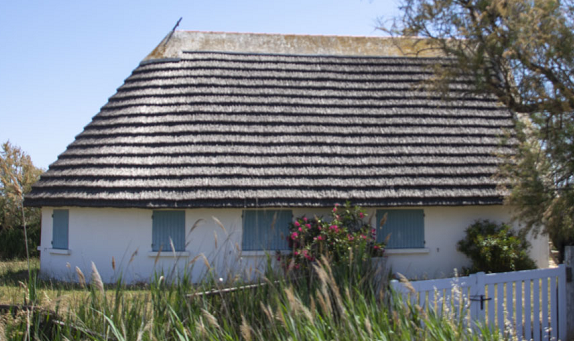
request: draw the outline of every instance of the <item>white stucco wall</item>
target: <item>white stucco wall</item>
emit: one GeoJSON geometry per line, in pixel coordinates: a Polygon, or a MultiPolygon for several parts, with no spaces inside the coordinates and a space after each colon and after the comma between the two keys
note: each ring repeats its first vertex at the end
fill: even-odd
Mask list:
{"type": "MultiPolygon", "coordinates": [[[[175,257],[169,252],[164,252],[158,257],[151,252],[152,234],[152,210],[139,209],[87,208],[68,207],[69,213],[69,252],[51,251],[52,229],[52,208],[42,208],[41,265],[41,275],[66,280],[76,280],[75,266],[79,267],[88,279],[91,272],[91,262],[95,263],[104,281],[113,283],[121,273],[126,282],[148,281],[153,274],[161,271],[165,274],[189,272],[194,281],[201,280],[209,268],[216,278],[238,274],[248,277],[257,276],[257,268],[262,269],[266,262],[266,256],[249,253],[240,254],[242,235],[242,209],[186,209],[186,252],[175,257]],[[190,229],[199,219],[203,219],[191,233],[190,229]],[[212,217],[217,218],[226,229],[221,228],[212,217]],[[112,257],[115,261],[115,271],[112,266],[112,257]],[[210,263],[208,267],[201,254],[210,263]]],[[[452,276],[454,269],[469,265],[469,261],[456,250],[456,243],[464,237],[464,229],[477,219],[489,219],[497,222],[508,221],[510,216],[507,208],[499,206],[473,206],[469,207],[425,207],[425,249],[408,251],[387,250],[387,264],[395,272],[399,272],[411,278],[435,278],[452,276]]],[[[531,255],[540,267],[548,267],[548,239],[540,236],[532,242],[531,255]]],[[[303,216],[328,215],[329,209],[296,209],[292,209],[294,217],[303,216]]],[[[367,210],[373,217],[376,208],[367,210]]]]}

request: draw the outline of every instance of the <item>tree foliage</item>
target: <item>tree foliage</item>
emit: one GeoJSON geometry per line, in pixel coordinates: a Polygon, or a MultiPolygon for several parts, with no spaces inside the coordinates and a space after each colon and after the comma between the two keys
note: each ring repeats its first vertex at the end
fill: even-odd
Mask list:
{"type": "Polygon", "coordinates": [[[32,162],[30,157],[18,147],[12,145],[9,141],[2,144],[0,155],[0,258],[20,258],[25,257],[24,233],[23,228],[25,222],[29,230],[29,247],[32,252],[36,252],[36,247],[39,241],[40,219],[40,209],[27,207],[23,209],[23,198],[31,189],[32,184],[38,180],[42,170],[35,167],[32,162]]]}
{"type": "Polygon", "coordinates": [[[518,138],[520,143],[517,153],[502,170],[502,175],[511,180],[512,190],[507,202],[517,208],[516,215],[535,236],[540,232],[548,233],[555,246],[561,249],[567,244],[574,244],[574,192],[572,188],[574,165],[574,74],[574,1],[518,0],[403,0],[401,7],[402,14],[382,29],[395,35],[424,37],[426,42],[440,53],[453,59],[452,65],[434,67],[435,76],[432,80],[432,87],[447,94],[450,82],[455,78],[466,77],[474,81],[472,92],[494,94],[499,101],[517,113],[518,138]]]}

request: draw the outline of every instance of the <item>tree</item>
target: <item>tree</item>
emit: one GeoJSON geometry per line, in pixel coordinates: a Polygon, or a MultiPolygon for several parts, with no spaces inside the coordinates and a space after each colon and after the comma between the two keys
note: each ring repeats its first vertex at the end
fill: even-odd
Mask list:
{"type": "Polygon", "coordinates": [[[534,236],[540,233],[548,233],[555,246],[561,250],[562,261],[564,245],[574,245],[574,192],[572,188],[574,165],[574,5],[572,1],[518,0],[402,0],[400,15],[381,28],[395,35],[424,37],[427,44],[453,60],[446,66],[436,66],[429,86],[446,96],[449,83],[458,77],[471,78],[475,85],[467,91],[480,94],[490,93],[514,112],[525,116],[526,120],[517,119],[519,146],[517,152],[501,170],[501,174],[512,183],[507,203],[516,207],[515,215],[534,236]]]}
{"type": "Polygon", "coordinates": [[[42,170],[35,167],[32,162],[30,156],[23,152],[19,147],[11,145],[9,141],[2,144],[2,148],[0,152],[0,258],[17,258],[25,257],[24,229],[26,225],[30,233],[28,246],[35,254],[39,239],[40,220],[40,209],[23,207],[23,198],[31,189],[32,184],[38,180],[42,170]]]}

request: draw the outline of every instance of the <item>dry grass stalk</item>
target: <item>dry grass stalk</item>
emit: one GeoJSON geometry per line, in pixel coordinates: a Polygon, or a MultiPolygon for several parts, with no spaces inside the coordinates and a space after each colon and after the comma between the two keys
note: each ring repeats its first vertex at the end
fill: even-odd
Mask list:
{"type": "Polygon", "coordinates": [[[351,296],[349,287],[346,287],[345,290],[345,295],[348,301],[351,302],[353,301],[351,300],[353,300],[351,296]]]}
{"type": "Polygon", "coordinates": [[[218,323],[216,317],[214,316],[206,310],[202,308],[201,311],[202,311],[202,315],[212,327],[213,327],[220,330],[221,329],[219,324],[218,323]]]}
{"type": "Polygon", "coordinates": [[[291,312],[296,312],[296,304],[297,304],[295,296],[293,291],[293,287],[287,287],[289,288],[285,288],[284,291],[287,297],[287,301],[288,301],[291,312]]]}
{"type": "Polygon", "coordinates": [[[154,267],[156,266],[159,260],[159,258],[161,254],[163,246],[163,244],[162,244],[157,252],[157,253],[154,260],[154,267]]]}
{"type": "Polygon", "coordinates": [[[139,249],[136,249],[132,254],[131,256],[128,264],[131,264],[135,258],[137,256],[138,252],[139,249]]]}
{"type": "Polygon", "coordinates": [[[365,319],[365,327],[370,338],[371,336],[372,338],[372,326],[369,318],[368,315],[365,319]]]}
{"type": "Polygon", "coordinates": [[[313,322],[313,317],[311,313],[308,308],[307,309],[304,305],[295,295],[293,287],[289,287],[284,290],[286,294],[289,304],[291,311],[292,315],[297,315],[299,313],[303,313],[303,314],[309,321],[313,322]]]}
{"type": "Polygon", "coordinates": [[[78,279],[78,281],[81,287],[84,288],[86,284],[86,280],[84,275],[80,268],[76,266],[76,268],[75,268],[78,279]]]}
{"type": "Polygon", "coordinates": [[[400,282],[408,289],[412,296],[416,294],[416,291],[410,282],[405,276],[400,273],[397,273],[400,282]]]}
{"type": "Polygon", "coordinates": [[[196,326],[196,331],[197,329],[202,337],[207,337],[207,331],[203,322],[203,319],[198,319],[195,324],[196,326]]]}
{"type": "Polygon", "coordinates": [[[0,317],[0,334],[2,337],[6,336],[6,334],[5,327],[7,323],[6,321],[7,317],[7,315],[1,314],[0,317]]]}
{"type": "Polygon", "coordinates": [[[268,304],[266,307],[264,303],[260,301],[260,306],[262,311],[263,311],[270,323],[274,324],[275,322],[275,318],[273,314],[273,312],[270,306],[268,304]]]}
{"type": "Polygon", "coordinates": [[[329,302],[328,296],[324,296],[327,294],[325,292],[321,293],[320,293],[317,291],[315,295],[317,298],[320,306],[324,314],[329,315],[333,312],[332,311],[330,303],[326,303],[329,302]]]}
{"type": "Polygon", "coordinates": [[[205,255],[202,253],[201,252],[200,257],[202,257],[204,264],[207,268],[208,269],[212,268],[211,267],[209,262],[205,255]]]}
{"type": "Polygon", "coordinates": [[[385,224],[387,220],[387,217],[388,213],[385,213],[383,217],[380,221],[379,223],[379,227],[382,228],[385,224]]]}
{"type": "Polygon", "coordinates": [[[213,216],[212,217],[212,218],[216,223],[224,232],[226,235],[227,233],[227,231],[224,226],[221,222],[220,220],[213,216]]]}
{"type": "Polygon", "coordinates": [[[92,283],[101,294],[104,295],[104,286],[103,282],[94,262],[92,262],[92,275],[91,277],[92,283]]]}
{"type": "Polygon", "coordinates": [[[205,221],[204,219],[198,219],[193,225],[190,229],[189,233],[191,234],[195,229],[196,228],[200,225],[199,224],[205,221]]]}
{"type": "Polygon", "coordinates": [[[199,259],[201,255],[197,255],[189,262],[188,263],[189,265],[193,264],[199,259]]]}
{"type": "Polygon", "coordinates": [[[174,257],[176,257],[176,249],[173,242],[172,238],[171,237],[169,238],[170,242],[170,246],[173,253],[174,257]]]}
{"type": "Polygon", "coordinates": [[[252,335],[250,326],[248,325],[246,320],[244,316],[243,315],[241,316],[242,322],[240,327],[240,331],[243,338],[247,341],[251,341],[252,339],[252,335]]]}
{"type": "Polygon", "coordinates": [[[345,309],[338,285],[336,283],[329,261],[326,257],[321,257],[320,263],[323,265],[320,267],[314,267],[324,269],[325,275],[323,276],[325,281],[325,286],[327,282],[335,299],[336,306],[344,319],[346,315],[344,313],[345,309]]]}
{"type": "MultiPolygon", "coordinates": [[[[153,325],[153,318],[151,318],[143,327],[138,330],[137,337],[136,341],[141,341],[143,340],[143,336],[145,333],[150,331],[153,325]]],[[[144,313],[144,321],[145,319],[145,311],[144,313]]],[[[143,322],[142,323],[143,325],[143,322]]]]}
{"type": "Polygon", "coordinates": [[[278,306],[275,315],[276,319],[280,322],[281,322],[284,327],[288,326],[287,325],[285,318],[282,311],[281,311],[279,307],[278,306]]]}

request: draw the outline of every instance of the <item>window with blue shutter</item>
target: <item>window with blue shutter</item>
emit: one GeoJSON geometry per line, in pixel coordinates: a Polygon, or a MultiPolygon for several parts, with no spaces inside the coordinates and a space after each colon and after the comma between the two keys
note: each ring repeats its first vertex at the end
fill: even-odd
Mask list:
{"type": "Polygon", "coordinates": [[[242,251],[260,251],[265,250],[269,251],[282,250],[290,250],[287,239],[289,234],[289,225],[292,221],[292,211],[288,210],[245,210],[243,213],[243,230],[242,251]]]}
{"type": "Polygon", "coordinates": [[[377,241],[382,242],[389,236],[387,248],[392,249],[421,248],[425,248],[424,229],[424,211],[421,209],[408,209],[404,210],[377,210],[377,226],[386,213],[387,217],[386,223],[382,227],[378,226],[377,233],[377,241]]]}
{"type": "Polygon", "coordinates": [[[170,240],[170,238],[173,243],[175,251],[185,251],[185,211],[154,211],[152,217],[153,221],[152,228],[152,251],[170,252],[172,251],[170,240]]]}
{"type": "Polygon", "coordinates": [[[53,228],[52,249],[68,249],[68,242],[69,220],[69,211],[64,209],[55,209],[52,214],[53,222],[53,228]]]}

